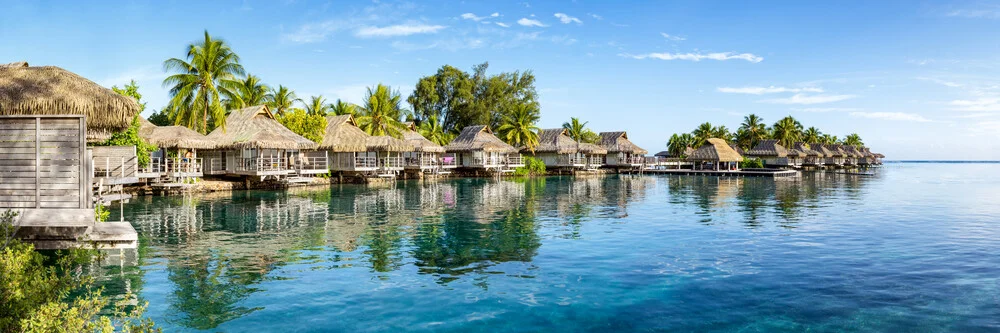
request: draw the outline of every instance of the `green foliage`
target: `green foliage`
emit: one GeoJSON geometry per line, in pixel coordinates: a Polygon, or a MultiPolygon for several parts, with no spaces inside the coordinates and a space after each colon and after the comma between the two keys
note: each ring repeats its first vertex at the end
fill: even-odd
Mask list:
{"type": "Polygon", "coordinates": [[[295,102],[302,102],[302,100],[297,97],[295,93],[285,86],[279,85],[277,89],[273,88],[267,93],[265,100],[266,100],[266,104],[275,115],[280,115],[293,107],[295,102]]]}
{"type": "Polygon", "coordinates": [[[170,58],[164,62],[164,69],[178,73],[169,76],[163,81],[164,86],[170,86],[170,100],[166,109],[176,125],[182,125],[206,134],[216,127],[225,128],[225,110],[220,97],[221,83],[226,80],[233,80],[245,76],[245,70],[239,62],[240,58],[224,40],[211,37],[206,29],[203,41],[189,44],[187,48],[186,60],[177,58],[170,58]]]}
{"type": "Polygon", "coordinates": [[[739,163],[739,167],[742,169],[757,168],[763,168],[764,166],[762,160],[756,158],[744,157],[742,161],[739,163]]]}
{"type": "Polygon", "coordinates": [[[369,87],[366,94],[364,105],[360,113],[355,118],[360,128],[370,135],[377,136],[389,136],[401,139],[405,126],[400,120],[408,112],[401,107],[402,97],[398,91],[392,91],[390,87],[380,83],[373,88],[369,87]]]}
{"type": "Polygon", "coordinates": [[[854,133],[851,133],[845,137],[841,143],[845,145],[859,147],[863,146],[864,144],[861,138],[858,134],[854,133]]]}
{"type": "Polygon", "coordinates": [[[454,138],[456,134],[446,131],[436,115],[432,115],[420,123],[417,130],[423,137],[436,144],[444,146],[451,142],[454,138]]]}
{"type": "Polygon", "coordinates": [[[769,134],[767,129],[763,122],[763,119],[754,114],[750,114],[745,117],[737,133],[737,145],[745,150],[751,149],[761,141],[768,138],[769,134]]]}
{"type": "Polygon", "coordinates": [[[235,79],[221,80],[219,92],[225,98],[223,104],[227,110],[235,110],[253,106],[262,105],[268,100],[269,93],[272,88],[262,83],[259,77],[252,75],[247,75],[245,79],[239,80],[235,79]]]}
{"type": "Polygon", "coordinates": [[[589,129],[585,129],[582,134],[581,137],[580,141],[582,142],[594,144],[598,144],[601,140],[601,136],[597,133],[589,129]]]}
{"type": "Polygon", "coordinates": [[[791,147],[796,142],[802,140],[803,125],[797,120],[790,116],[783,118],[774,124],[771,131],[772,139],[776,139],[782,146],[791,147]]]}
{"type": "Polygon", "coordinates": [[[524,160],[525,166],[516,168],[514,172],[515,176],[523,177],[532,176],[541,176],[546,174],[546,167],[544,162],[540,159],[532,157],[525,157],[524,160]]]}
{"type": "Polygon", "coordinates": [[[497,129],[500,138],[509,144],[515,147],[523,147],[528,149],[533,152],[539,143],[539,133],[540,129],[535,125],[540,118],[538,110],[527,105],[518,105],[509,113],[505,114],[502,124],[497,129]]]}
{"type": "MultiPolygon", "coordinates": [[[[97,252],[88,250],[60,251],[50,258],[35,251],[33,246],[15,239],[7,239],[0,248],[0,332],[159,332],[152,320],[139,318],[145,309],[145,305],[129,309],[124,300],[114,304],[113,316],[102,315],[102,310],[112,303],[109,299],[101,295],[101,291],[93,289],[93,278],[75,273],[77,269],[93,260],[97,252]]],[[[8,211],[0,215],[0,228],[4,229],[0,236],[10,231],[15,214],[8,211]]]]}
{"type": "Polygon", "coordinates": [[[173,120],[169,116],[168,112],[164,109],[156,113],[155,111],[146,119],[156,126],[169,126],[173,125],[173,120]]]}
{"type": "Polygon", "coordinates": [[[346,115],[348,114],[353,115],[358,113],[359,106],[352,103],[345,102],[338,98],[335,102],[330,105],[330,112],[335,115],[346,115]]]}
{"type": "Polygon", "coordinates": [[[94,206],[95,213],[95,217],[98,222],[106,222],[110,216],[110,211],[107,207],[100,203],[96,203],[94,206]]]}
{"type": "Polygon", "coordinates": [[[140,113],[144,111],[147,103],[141,101],[142,95],[138,91],[139,87],[135,81],[136,80],[130,80],[130,83],[124,86],[124,88],[119,88],[116,86],[112,86],[112,90],[118,94],[126,96],[131,97],[140,105],[140,113]]]}
{"type": "Polygon", "coordinates": [[[326,116],[330,108],[330,105],[326,103],[325,98],[321,95],[317,96],[312,96],[309,103],[302,102],[305,107],[305,111],[310,115],[318,115],[324,117],[326,116]]]}
{"type": "Polygon", "coordinates": [[[407,99],[414,112],[414,118],[418,123],[433,115],[441,120],[446,132],[456,133],[466,126],[487,124],[492,128],[498,128],[507,114],[523,106],[536,111],[540,108],[534,84],[535,78],[531,71],[504,72],[496,75],[487,75],[488,62],[474,66],[473,72],[469,73],[448,65],[443,66],[433,75],[421,78],[418,82],[411,96],[407,99]]]}
{"type": "Polygon", "coordinates": [[[289,111],[275,117],[278,121],[293,132],[317,143],[321,142],[325,134],[327,124],[327,120],[323,115],[315,114],[310,114],[304,110],[299,108],[294,108],[289,111]]]}
{"type": "Polygon", "coordinates": [[[694,136],[688,133],[684,133],[680,134],[673,134],[670,138],[668,142],[668,151],[671,156],[680,157],[685,157],[685,153],[687,149],[693,145],[695,140],[694,136]]]}
{"type": "Polygon", "coordinates": [[[112,134],[110,138],[104,142],[96,145],[101,146],[135,146],[139,166],[144,167],[148,165],[150,161],[150,153],[159,149],[155,146],[147,143],[139,136],[140,122],[138,114],[133,120],[131,125],[124,131],[112,134]]]}

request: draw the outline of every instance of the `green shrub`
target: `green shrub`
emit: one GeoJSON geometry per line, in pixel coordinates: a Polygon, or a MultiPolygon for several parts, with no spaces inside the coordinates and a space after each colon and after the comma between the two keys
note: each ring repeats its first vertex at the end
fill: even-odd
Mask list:
{"type": "Polygon", "coordinates": [[[98,146],[135,146],[139,167],[146,167],[150,161],[150,153],[159,149],[154,145],[146,143],[138,134],[140,127],[140,122],[137,115],[133,120],[130,126],[124,131],[115,133],[105,142],[98,144],[98,146]]]}
{"type": "Polygon", "coordinates": [[[738,163],[741,169],[757,168],[764,168],[764,166],[762,160],[756,158],[744,157],[742,162],[738,163]]]}
{"type": "Polygon", "coordinates": [[[516,168],[513,175],[520,177],[535,176],[546,175],[546,168],[544,162],[540,159],[532,157],[525,157],[524,160],[525,166],[516,168]]]}

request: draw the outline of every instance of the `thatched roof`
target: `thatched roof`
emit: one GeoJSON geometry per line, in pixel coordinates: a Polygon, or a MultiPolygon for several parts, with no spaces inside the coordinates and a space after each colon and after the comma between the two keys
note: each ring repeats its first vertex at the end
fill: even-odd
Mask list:
{"type": "Polygon", "coordinates": [[[849,145],[844,145],[843,147],[845,152],[848,156],[855,157],[864,157],[864,155],[859,151],[858,151],[857,147],[849,145]]]}
{"type": "Polygon", "coordinates": [[[539,138],[539,143],[534,152],[539,153],[572,154],[578,152],[578,143],[569,136],[567,130],[563,128],[559,128],[557,129],[545,129],[540,131],[539,138]]]}
{"type": "Polygon", "coordinates": [[[842,148],[842,146],[838,144],[827,144],[823,146],[832,154],[827,156],[838,157],[844,157],[847,155],[846,154],[842,148]]]}
{"type": "Polygon", "coordinates": [[[741,148],[735,143],[729,143],[729,146],[738,153],[742,156],[743,155],[745,155],[745,151],[741,148]]]}
{"type": "Polygon", "coordinates": [[[791,157],[806,157],[810,155],[806,152],[802,150],[795,148],[790,148],[792,149],[788,149],[788,153],[787,155],[791,157]]]}
{"type": "Polygon", "coordinates": [[[317,147],[316,143],[293,132],[277,121],[274,116],[266,106],[260,105],[231,111],[230,115],[226,118],[226,128],[217,128],[207,136],[217,144],[217,148],[228,149],[256,148],[261,149],[313,149],[317,147]]]}
{"type": "Polygon", "coordinates": [[[604,148],[598,145],[589,143],[579,143],[579,152],[584,154],[597,155],[606,155],[608,151],[604,148]]]}
{"type": "Polygon", "coordinates": [[[687,160],[696,161],[727,162],[739,162],[743,160],[742,156],[731,147],[729,145],[725,140],[716,138],[709,138],[706,143],[687,156],[687,160]]]}
{"type": "MultiPolygon", "coordinates": [[[[787,157],[790,151],[778,143],[779,140],[769,139],[768,140],[764,140],[745,153],[749,156],[772,157],[787,157]]],[[[793,156],[797,156],[797,154],[793,154],[793,156]]]]}
{"type": "Polygon", "coordinates": [[[337,116],[326,116],[328,122],[325,135],[319,145],[319,149],[324,150],[329,150],[335,152],[364,152],[368,150],[368,141],[369,135],[358,127],[352,115],[341,115],[337,116]]]}
{"type": "Polygon", "coordinates": [[[627,133],[623,131],[619,131],[615,132],[600,132],[601,139],[600,146],[608,150],[609,153],[629,153],[643,155],[648,153],[648,151],[636,145],[630,141],[628,139],[627,133]]]}
{"type": "Polygon", "coordinates": [[[156,126],[144,118],[140,117],[140,127],[139,136],[143,138],[147,143],[152,144],[160,148],[175,149],[181,148],[188,149],[212,149],[216,147],[216,143],[208,137],[186,127],[180,126],[156,126]]]}
{"type": "Polygon", "coordinates": [[[805,153],[807,156],[824,157],[826,156],[819,151],[813,149],[812,145],[808,145],[803,142],[795,142],[794,147],[795,149],[805,153]]]}
{"type": "Polygon", "coordinates": [[[410,123],[407,130],[403,132],[403,139],[414,147],[413,151],[419,152],[442,153],[445,151],[443,147],[427,139],[416,131],[414,124],[410,123]]]}
{"type": "MultiPolygon", "coordinates": [[[[668,151],[661,151],[657,153],[653,156],[659,157],[672,158],[677,158],[680,156],[675,155],[668,151]]],[[[687,156],[694,152],[695,150],[691,147],[686,147],[686,148],[683,154],[687,156]]]]}
{"type": "Polygon", "coordinates": [[[451,152],[485,151],[488,152],[517,153],[519,150],[497,138],[487,126],[483,125],[474,125],[465,127],[458,136],[450,143],[444,147],[446,151],[451,152]]]}
{"type": "Polygon", "coordinates": [[[406,141],[387,136],[370,136],[366,138],[366,143],[367,151],[386,152],[410,152],[414,151],[414,146],[406,141]]]}
{"type": "Polygon", "coordinates": [[[810,148],[811,148],[819,153],[824,157],[834,157],[834,152],[833,152],[825,146],[827,145],[817,143],[814,143],[810,144],[810,148]]]}
{"type": "Polygon", "coordinates": [[[111,134],[126,129],[140,110],[140,105],[133,99],[114,92],[74,73],[55,66],[30,67],[24,61],[0,66],[0,115],[86,115],[88,129],[87,138],[88,142],[100,142],[108,139],[111,134]]]}

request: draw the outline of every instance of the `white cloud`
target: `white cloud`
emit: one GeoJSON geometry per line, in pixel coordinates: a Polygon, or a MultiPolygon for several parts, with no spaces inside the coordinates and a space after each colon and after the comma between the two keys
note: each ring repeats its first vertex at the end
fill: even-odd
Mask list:
{"type": "Polygon", "coordinates": [[[531,27],[531,26],[542,27],[548,26],[544,24],[537,20],[525,18],[520,18],[517,22],[519,25],[531,27]]]}
{"type": "Polygon", "coordinates": [[[963,85],[958,83],[943,80],[935,78],[923,77],[917,77],[918,80],[928,81],[932,82],[949,87],[955,87],[953,88],[963,87],[963,85]]]}
{"type": "Polygon", "coordinates": [[[329,35],[335,32],[347,28],[347,22],[335,20],[322,21],[324,22],[304,24],[295,32],[283,34],[282,39],[296,43],[310,43],[322,41],[329,35]]]}
{"type": "Polygon", "coordinates": [[[698,53],[652,53],[635,55],[629,54],[619,54],[619,56],[636,59],[646,59],[648,58],[664,60],[678,60],[699,61],[708,59],[709,60],[717,60],[721,61],[728,60],[744,60],[755,63],[763,61],[762,57],[749,53],[743,53],[737,54],[730,52],[721,52],[717,53],[710,53],[706,54],[698,53]]]}
{"type": "Polygon", "coordinates": [[[505,23],[500,22],[496,22],[495,24],[501,27],[505,28],[509,28],[511,26],[505,23]]]}
{"type": "Polygon", "coordinates": [[[573,23],[582,24],[583,22],[579,19],[575,17],[573,17],[563,13],[555,13],[554,16],[555,17],[559,19],[561,23],[566,24],[573,23]]]}
{"type": "Polygon", "coordinates": [[[597,20],[603,20],[603,17],[597,14],[589,13],[588,14],[589,16],[597,20]]]}
{"type": "Polygon", "coordinates": [[[716,89],[720,92],[729,93],[750,94],[759,95],[771,93],[778,93],[793,92],[791,93],[809,92],[820,93],[825,91],[823,89],[814,87],[796,88],[770,86],[768,87],[741,87],[737,88],[731,87],[720,87],[716,89]]]}
{"type": "Polygon", "coordinates": [[[959,9],[950,11],[945,15],[952,17],[981,18],[992,19],[1000,19],[1000,6],[993,5],[991,6],[986,6],[979,8],[959,9]]]}
{"type": "Polygon", "coordinates": [[[439,25],[415,24],[402,24],[398,25],[395,25],[383,27],[362,27],[355,32],[355,36],[363,38],[374,37],[384,37],[405,36],[417,34],[428,34],[435,33],[447,27],[439,25]]]}
{"type": "Polygon", "coordinates": [[[851,112],[849,115],[854,117],[894,121],[931,122],[923,116],[917,114],[898,112],[851,112]]]}
{"type": "Polygon", "coordinates": [[[956,107],[955,110],[964,111],[993,112],[1000,111],[1000,98],[980,98],[975,100],[952,100],[949,104],[956,107]]]}
{"type": "Polygon", "coordinates": [[[670,35],[666,33],[661,32],[661,35],[668,40],[673,41],[682,41],[686,40],[686,38],[678,36],[672,35],[670,35]]]}
{"type": "Polygon", "coordinates": [[[461,15],[460,14],[460,18],[468,20],[470,20],[478,22],[488,18],[496,18],[500,16],[500,14],[495,12],[488,16],[483,16],[481,17],[476,15],[472,13],[465,13],[461,15]]]}
{"type": "Polygon", "coordinates": [[[825,108],[793,108],[790,110],[801,112],[821,113],[826,112],[858,112],[862,110],[858,108],[846,108],[830,107],[825,108]]]}
{"type": "Polygon", "coordinates": [[[402,41],[395,41],[389,46],[402,51],[416,51],[434,49],[440,49],[450,51],[454,51],[468,49],[475,49],[485,46],[485,42],[481,39],[475,38],[453,38],[441,40],[426,44],[419,44],[402,41]]]}
{"type": "Polygon", "coordinates": [[[841,101],[858,97],[854,95],[808,95],[799,93],[787,98],[770,99],[758,101],[763,103],[782,104],[801,104],[803,105],[828,103],[841,101]]]}

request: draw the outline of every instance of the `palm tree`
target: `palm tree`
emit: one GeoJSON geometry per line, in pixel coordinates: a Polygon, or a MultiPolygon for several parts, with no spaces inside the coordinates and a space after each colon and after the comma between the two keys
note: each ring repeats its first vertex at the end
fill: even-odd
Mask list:
{"type": "Polygon", "coordinates": [[[294,107],[294,102],[301,102],[303,101],[296,96],[295,92],[280,84],[277,89],[272,88],[266,97],[266,105],[277,115],[281,115],[286,111],[294,107]]]}
{"type": "Polygon", "coordinates": [[[768,132],[762,118],[754,114],[750,114],[744,117],[744,120],[740,127],[745,133],[744,142],[741,143],[740,147],[748,150],[757,145],[761,141],[768,137],[768,132]]]}
{"type": "Polygon", "coordinates": [[[436,115],[431,115],[419,124],[418,131],[422,136],[434,143],[443,146],[448,144],[453,139],[454,135],[446,131],[445,130],[442,123],[438,119],[436,115]]]}
{"type": "Polygon", "coordinates": [[[791,147],[796,141],[800,141],[802,134],[803,125],[791,116],[784,117],[772,126],[772,138],[778,140],[780,144],[786,147],[791,147]]]}
{"type": "Polygon", "coordinates": [[[581,135],[581,142],[589,143],[594,144],[598,144],[601,140],[601,136],[590,129],[585,129],[581,135]]]}
{"type": "Polygon", "coordinates": [[[265,104],[270,88],[261,82],[259,77],[252,75],[248,75],[244,80],[223,80],[220,84],[220,88],[219,92],[225,97],[224,104],[228,110],[242,109],[247,107],[265,104]]]}
{"type": "Polygon", "coordinates": [[[852,133],[848,135],[843,139],[842,144],[852,146],[860,147],[864,146],[864,144],[861,138],[858,134],[854,133],[852,133]]]}
{"type": "Polygon", "coordinates": [[[802,140],[808,143],[816,143],[820,142],[823,135],[816,127],[810,127],[804,131],[802,135],[802,140]]]}
{"type": "Polygon", "coordinates": [[[739,147],[745,150],[748,150],[752,148],[752,141],[750,135],[748,131],[742,127],[740,127],[734,132],[730,136],[729,140],[734,143],[739,147]]]}
{"type": "Polygon", "coordinates": [[[336,115],[342,115],[349,114],[353,115],[357,113],[358,106],[352,103],[345,102],[338,98],[335,102],[330,105],[330,112],[336,115]]]}
{"type": "Polygon", "coordinates": [[[202,133],[208,133],[209,129],[208,123],[211,118],[215,127],[225,128],[225,110],[220,101],[219,85],[222,81],[235,79],[246,74],[239,62],[241,58],[221,39],[212,38],[206,29],[203,42],[188,44],[186,60],[175,58],[167,59],[163,65],[165,70],[179,72],[164,79],[163,86],[170,87],[170,99],[167,109],[175,124],[198,130],[202,133]]]}
{"type": "Polygon", "coordinates": [[[326,116],[329,110],[330,105],[326,103],[325,98],[321,95],[317,96],[312,96],[309,103],[304,103],[307,114],[311,115],[315,115],[326,116]]]}
{"type": "Polygon", "coordinates": [[[529,149],[533,153],[539,142],[539,137],[538,133],[540,129],[535,125],[539,119],[538,110],[531,105],[521,104],[514,107],[511,111],[504,115],[502,122],[498,129],[501,138],[511,145],[517,147],[524,147],[529,149]]]}
{"type": "Polygon", "coordinates": [[[694,138],[694,141],[690,143],[693,148],[697,148],[704,144],[710,138],[714,138],[716,128],[711,125],[713,124],[707,122],[700,125],[691,133],[694,138]]]}
{"type": "Polygon", "coordinates": [[[575,117],[571,117],[570,121],[562,124],[562,128],[566,129],[570,137],[571,137],[578,142],[583,142],[583,137],[586,130],[586,125],[590,122],[583,122],[581,123],[579,119],[575,117]]]}
{"type": "Polygon", "coordinates": [[[397,91],[392,91],[390,87],[380,83],[373,89],[368,87],[365,99],[365,104],[356,120],[361,128],[370,135],[377,136],[386,135],[398,138],[402,137],[402,132],[405,126],[399,119],[406,113],[401,106],[401,94],[397,91]]]}
{"type": "Polygon", "coordinates": [[[690,147],[695,138],[692,135],[687,133],[679,134],[673,134],[670,138],[668,142],[668,152],[673,156],[683,156],[688,147],[690,147]]]}
{"type": "Polygon", "coordinates": [[[727,127],[723,125],[720,126],[716,127],[715,127],[712,132],[713,132],[713,137],[718,138],[727,139],[730,137],[730,133],[727,127]]]}
{"type": "Polygon", "coordinates": [[[838,137],[827,134],[823,134],[822,138],[822,142],[825,144],[837,144],[838,142],[838,137]]]}

